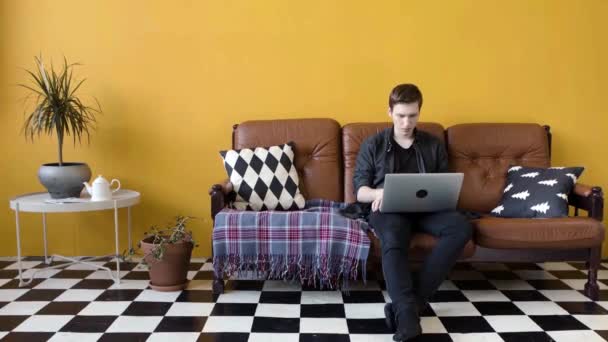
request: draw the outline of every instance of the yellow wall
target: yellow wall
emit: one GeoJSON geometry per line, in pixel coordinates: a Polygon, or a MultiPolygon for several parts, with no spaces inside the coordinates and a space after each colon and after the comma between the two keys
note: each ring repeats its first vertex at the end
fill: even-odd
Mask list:
{"type": "MultiPolygon", "coordinates": [[[[0,145],[3,151],[0,172],[0,198],[5,201],[0,212],[0,255],[16,255],[14,217],[6,201],[15,194],[42,190],[35,176],[40,163],[56,161],[55,141],[47,137],[30,144],[21,135],[24,91],[14,85],[27,80],[23,68],[33,68],[33,56],[40,53],[58,63],[63,56],[83,63],[76,75],[88,78],[81,94],[97,96],[104,110],[90,146],[65,146],[66,160],[89,162],[94,174],[119,178],[125,187],[142,191],[143,203],[134,210],[135,236],[140,237],[147,225],[164,222],[177,213],[202,216],[203,220],[192,225],[201,246],[195,253],[200,256],[210,255],[209,185],[225,176],[217,151],[230,146],[231,125],[247,119],[333,117],[342,123],[384,120],[388,91],[399,82],[416,82],[426,95],[422,121],[438,121],[446,126],[464,122],[535,122],[552,125],[554,136],[554,164],[587,166],[581,181],[608,187],[605,131],[608,127],[606,94],[608,90],[608,0],[539,0],[383,1],[377,2],[327,1],[68,1],[0,0],[0,145]]],[[[51,215],[49,221],[51,251],[74,255],[103,254],[113,249],[112,215],[108,213],[51,215]]],[[[41,217],[29,214],[24,217],[24,253],[42,255],[41,217]]]]}

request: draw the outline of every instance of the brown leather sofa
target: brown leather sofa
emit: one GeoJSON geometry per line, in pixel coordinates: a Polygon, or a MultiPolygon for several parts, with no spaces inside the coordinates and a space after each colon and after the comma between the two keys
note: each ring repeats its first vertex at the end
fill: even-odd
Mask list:
{"type": "MultiPolygon", "coordinates": [[[[497,218],[487,215],[472,221],[475,229],[473,240],[468,243],[461,258],[474,261],[529,262],[586,260],[589,271],[584,293],[594,299],[598,299],[597,271],[599,267],[604,236],[603,216],[603,196],[601,188],[578,184],[568,198],[574,212],[571,217],[554,219],[531,219],[497,218]],[[587,211],[587,217],[579,216],[579,210],[587,211]]],[[[460,124],[446,128],[436,123],[419,123],[418,128],[434,135],[446,143],[451,171],[464,172],[465,176],[458,207],[463,210],[487,213],[495,207],[500,200],[505,184],[506,171],[511,164],[535,167],[550,167],[551,134],[549,127],[536,124],[494,123],[460,124]]],[[[290,141],[295,141],[295,160],[300,179],[300,188],[306,199],[321,198],[337,201],[354,202],[356,197],[353,192],[352,177],[359,148],[364,139],[390,126],[391,122],[373,123],[354,123],[343,126],[331,119],[295,119],[287,120],[248,121],[234,126],[232,137],[232,148],[239,149],[247,147],[276,145],[290,141]]],[[[230,183],[226,181],[214,185],[210,188],[212,217],[221,210],[234,194],[230,183]]],[[[412,259],[421,259],[436,244],[436,238],[420,232],[414,235],[410,247],[412,259]]],[[[380,243],[371,233],[372,245],[368,264],[374,270],[380,270],[380,243]]],[[[214,279],[214,292],[223,293],[223,279],[214,279]]]]}

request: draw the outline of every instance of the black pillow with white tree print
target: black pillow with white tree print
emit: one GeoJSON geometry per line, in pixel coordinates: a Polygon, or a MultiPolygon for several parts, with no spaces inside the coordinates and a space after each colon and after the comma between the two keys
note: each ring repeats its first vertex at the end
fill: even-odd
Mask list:
{"type": "Polygon", "coordinates": [[[491,214],[497,217],[522,218],[551,218],[568,216],[568,196],[584,170],[584,167],[563,167],[537,168],[518,166],[508,168],[506,186],[503,191],[503,196],[498,206],[492,210],[491,214]]]}
{"type": "Polygon", "coordinates": [[[232,206],[239,210],[251,210],[255,211],[272,210],[296,210],[305,208],[305,199],[299,190],[299,179],[295,165],[294,157],[293,141],[281,145],[266,147],[246,148],[239,150],[220,151],[227,173],[236,193],[236,199],[232,206]]]}

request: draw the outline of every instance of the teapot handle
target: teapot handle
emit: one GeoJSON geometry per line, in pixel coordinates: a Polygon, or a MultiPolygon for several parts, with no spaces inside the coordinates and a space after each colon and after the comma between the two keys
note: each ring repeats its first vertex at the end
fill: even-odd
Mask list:
{"type": "Polygon", "coordinates": [[[113,193],[119,190],[121,187],[120,181],[117,179],[112,179],[111,183],[110,184],[110,188],[114,182],[117,182],[118,183],[118,187],[116,189],[112,190],[112,194],[113,193]]]}

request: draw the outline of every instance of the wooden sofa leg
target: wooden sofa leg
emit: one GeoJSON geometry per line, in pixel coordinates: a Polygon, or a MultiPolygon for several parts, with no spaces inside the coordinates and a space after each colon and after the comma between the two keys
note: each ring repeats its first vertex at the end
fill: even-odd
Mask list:
{"type": "Polygon", "coordinates": [[[595,301],[599,300],[599,288],[597,282],[597,276],[601,258],[601,247],[597,246],[590,249],[588,264],[588,280],[585,286],[585,295],[595,301]]]}

